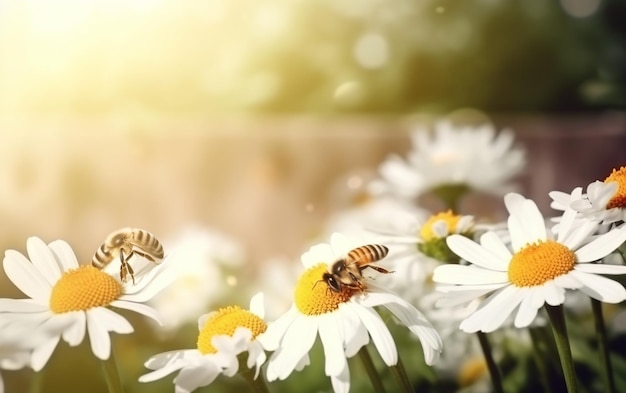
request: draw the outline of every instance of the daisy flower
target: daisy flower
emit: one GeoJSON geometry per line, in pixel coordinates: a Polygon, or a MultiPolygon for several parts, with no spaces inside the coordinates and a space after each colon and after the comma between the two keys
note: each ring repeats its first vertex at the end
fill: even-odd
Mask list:
{"type": "Polygon", "coordinates": [[[583,217],[587,219],[601,221],[605,224],[609,224],[621,221],[626,221],[626,165],[618,170],[614,169],[610,175],[602,182],[596,181],[588,185],[585,194],[581,194],[581,189],[577,188],[570,194],[555,191],[550,193],[550,197],[554,200],[550,206],[557,210],[564,210],[570,207],[579,213],[583,217]]]}
{"type": "Polygon", "coordinates": [[[197,340],[197,348],[165,352],[151,357],[144,365],[153,371],[140,377],[139,382],[150,382],[164,377],[176,371],[180,371],[174,381],[176,393],[187,393],[211,383],[221,374],[231,377],[239,371],[239,355],[247,352],[247,365],[249,369],[256,368],[253,379],[257,379],[261,365],[266,361],[266,356],[260,340],[267,328],[264,316],[263,294],[257,294],[251,299],[249,311],[236,306],[230,306],[202,316],[198,320],[199,334],[197,340]]]}
{"type": "MultiPolygon", "coordinates": [[[[407,213],[390,217],[387,225],[372,230],[376,235],[376,240],[390,246],[390,252],[387,258],[390,268],[397,274],[381,276],[378,280],[387,287],[399,293],[403,298],[417,302],[432,291],[431,279],[434,268],[442,263],[458,261],[458,257],[448,247],[446,243],[447,236],[457,233],[471,238],[475,229],[475,222],[473,216],[463,216],[454,214],[450,211],[445,211],[426,217],[407,213]]],[[[426,307],[422,304],[423,309],[428,310],[431,304],[426,307]]]]}
{"type": "Polygon", "coordinates": [[[319,334],[323,346],[325,358],[325,373],[330,379],[335,392],[347,392],[351,384],[347,359],[353,356],[372,339],[385,364],[392,367],[398,363],[398,355],[394,340],[375,307],[381,306],[387,309],[405,326],[420,339],[427,364],[431,365],[436,362],[442,349],[442,342],[440,336],[426,319],[417,309],[401,298],[373,284],[371,280],[364,276],[366,286],[364,292],[356,292],[344,286],[339,292],[331,290],[322,278],[332,263],[360,245],[338,233],[331,235],[330,244],[325,243],[314,246],[300,258],[307,269],[301,275],[296,285],[293,305],[284,315],[269,325],[264,340],[265,348],[274,352],[269,361],[267,372],[268,380],[285,379],[293,372],[309,364],[309,352],[319,334]]]}
{"type": "Polygon", "coordinates": [[[245,259],[243,247],[230,237],[209,228],[199,227],[188,227],[168,242],[168,249],[173,250],[169,258],[172,273],[175,277],[171,284],[148,302],[160,315],[164,323],[163,328],[169,332],[173,332],[182,325],[196,321],[198,315],[203,314],[232,291],[237,282],[234,275],[230,275],[229,271],[241,265],[245,259]]]}
{"type": "Polygon", "coordinates": [[[371,183],[371,191],[378,193],[387,192],[405,197],[412,198],[445,186],[456,188],[460,194],[468,189],[477,190],[491,194],[501,195],[513,188],[509,182],[525,168],[525,150],[513,147],[514,133],[508,130],[504,130],[497,134],[492,126],[486,125],[479,127],[456,127],[448,122],[438,122],[432,136],[425,129],[418,129],[411,133],[412,149],[409,153],[406,161],[396,155],[390,156],[379,168],[381,179],[371,183]]]}
{"type": "Polygon", "coordinates": [[[553,234],[547,230],[544,218],[533,201],[511,192],[504,199],[509,214],[508,223],[512,252],[495,232],[487,232],[480,237],[480,244],[460,235],[451,235],[447,240],[449,247],[461,257],[470,262],[470,266],[458,265],[444,265],[435,269],[433,280],[442,285],[437,288],[446,294],[444,299],[449,305],[461,304],[483,296],[488,296],[479,309],[461,323],[460,328],[467,332],[491,332],[498,328],[517,309],[514,321],[515,327],[526,327],[534,320],[540,307],[546,303],[553,306],[564,304],[566,289],[578,289],[589,296],[606,303],[617,303],[626,299],[626,291],[620,283],[600,275],[613,274],[626,274],[626,266],[620,266],[592,263],[606,257],[626,240],[626,224],[602,235],[594,236],[598,223],[591,221],[576,224],[574,211],[570,209],[565,211],[557,231],[553,234]]]}
{"type": "Polygon", "coordinates": [[[122,284],[119,279],[119,259],[113,275],[89,265],[80,266],[72,249],[65,241],[57,240],[47,245],[38,237],[30,237],[27,241],[28,258],[16,250],[7,250],[3,262],[5,274],[29,299],[0,299],[0,318],[11,320],[12,324],[29,328],[35,327],[48,334],[48,338],[32,350],[32,368],[37,372],[44,367],[61,338],[71,346],[79,345],[88,333],[93,354],[104,361],[110,357],[111,343],[109,332],[124,334],[133,333],[133,328],[127,320],[109,307],[116,307],[134,311],[159,321],[157,314],[153,309],[143,304],[169,283],[169,275],[165,273],[165,261],[158,265],[151,263],[152,269],[135,269],[136,286],[131,283],[122,284]]]}

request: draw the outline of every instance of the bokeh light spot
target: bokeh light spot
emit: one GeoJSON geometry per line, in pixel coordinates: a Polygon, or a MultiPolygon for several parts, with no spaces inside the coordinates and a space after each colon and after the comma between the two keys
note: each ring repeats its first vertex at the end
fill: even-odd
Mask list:
{"type": "Polygon", "coordinates": [[[376,69],[385,65],[389,58],[389,50],[387,40],[379,34],[375,33],[368,33],[362,35],[357,41],[354,47],[354,56],[358,64],[363,67],[369,69],[376,69]]]}

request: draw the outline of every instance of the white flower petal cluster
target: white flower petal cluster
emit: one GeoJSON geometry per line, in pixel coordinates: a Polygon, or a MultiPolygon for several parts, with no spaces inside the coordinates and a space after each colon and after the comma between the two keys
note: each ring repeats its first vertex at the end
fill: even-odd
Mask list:
{"type": "MultiPolygon", "coordinates": [[[[174,372],[179,372],[173,381],[176,393],[189,393],[201,387],[209,385],[221,374],[231,377],[239,372],[239,355],[247,352],[247,368],[255,368],[255,379],[257,378],[261,367],[266,360],[266,354],[260,340],[264,333],[253,338],[253,332],[248,328],[239,325],[232,335],[223,334],[212,336],[211,345],[216,349],[216,353],[202,353],[198,348],[165,352],[153,356],[144,365],[153,371],[138,378],[140,382],[151,382],[162,378],[174,372]]],[[[259,293],[252,298],[250,304],[250,312],[262,320],[265,314],[263,294],[259,293]]],[[[198,327],[201,332],[212,313],[201,316],[198,320],[198,327]]]]}
{"type": "MultiPolygon", "coordinates": [[[[111,348],[110,332],[125,334],[133,332],[133,327],[124,317],[107,307],[93,307],[88,309],[56,313],[51,309],[51,300],[54,288],[64,275],[79,268],[77,259],[69,244],[61,240],[46,244],[38,237],[30,237],[27,241],[28,258],[15,250],[7,250],[3,263],[5,272],[11,281],[29,298],[23,299],[0,299],[0,319],[9,320],[9,324],[28,330],[35,329],[47,336],[32,351],[31,367],[36,371],[43,369],[61,338],[71,346],[77,346],[88,334],[93,354],[100,359],[108,359],[111,348]]],[[[108,305],[115,307],[126,309],[142,314],[160,322],[157,312],[144,303],[170,283],[170,276],[166,270],[166,261],[158,265],[152,264],[154,268],[138,278],[136,285],[120,283],[122,293],[108,305]]],[[[92,296],[84,291],[76,294],[78,296],[92,296]]],[[[115,279],[120,281],[116,273],[115,279]]]]}
{"type": "MultiPolygon", "coordinates": [[[[490,332],[498,328],[511,314],[515,313],[514,326],[527,327],[535,318],[539,308],[545,304],[554,305],[564,304],[566,289],[577,289],[590,296],[603,302],[616,303],[626,300],[626,291],[621,284],[601,275],[612,274],[626,274],[626,267],[593,263],[605,257],[626,241],[626,224],[599,236],[594,236],[599,223],[592,221],[580,222],[576,220],[576,212],[570,209],[565,211],[556,233],[551,233],[546,227],[544,218],[533,201],[513,193],[505,196],[505,203],[510,215],[508,221],[512,250],[493,232],[485,232],[478,243],[459,235],[448,236],[448,246],[471,265],[444,265],[435,269],[434,280],[441,285],[437,288],[446,295],[443,301],[448,305],[462,304],[483,296],[488,296],[479,309],[461,323],[460,328],[467,332],[490,332]],[[513,282],[509,273],[514,256],[534,246],[543,247],[548,241],[561,246],[551,247],[550,252],[556,249],[561,252],[544,261],[545,265],[527,273],[533,284],[523,285],[513,282]],[[572,258],[574,264],[564,272],[560,272],[550,279],[544,279],[545,270],[552,264],[561,263],[563,256],[572,258]]],[[[547,258],[551,255],[546,251],[541,258],[547,258]]]]}
{"type": "Polygon", "coordinates": [[[412,149],[405,160],[396,155],[391,156],[379,167],[381,179],[372,183],[370,189],[375,193],[385,192],[410,198],[414,198],[442,185],[464,185],[472,189],[492,194],[500,195],[512,190],[511,180],[523,171],[526,161],[525,150],[514,146],[514,133],[508,130],[504,130],[497,134],[492,126],[488,125],[477,127],[466,126],[462,127],[444,121],[436,123],[433,134],[422,127],[411,133],[412,149]]]}
{"type": "MultiPolygon", "coordinates": [[[[389,330],[374,307],[382,306],[388,310],[404,325],[419,338],[423,348],[426,364],[432,364],[437,361],[442,349],[442,342],[440,336],[422,314],[406,301],[366,279],[368,289],[363,293],[354,295],[334,309],[318,314],[311,315],[303,313],[294,302],[290,310],[274,322],[270,324],[263,340],[265,348],[274,352],[269,361],[267,372],[268,380],[285,379],[295,370],[299,370],[309,363],[309,353],[317,337],[320,337],[324,349],[325,361],[325,374],[330,377],[334,392],[349,392],[350,377],[347,359],[355,355],[365,345],[372,341],[386,365],[393,366],[398,362],[398,356],[396,346],[389,330]]],[[[306,268],[311,269],[323,262],[331,263],[359,245],[340,234],[332,234],[330,244],[318,244],[302,255],[302,262],[306,268]]],[[[328,293],[322,289],[321,294],[328,293]]],[[[325,299],[314,299],[321,302],[325,299]]]]}

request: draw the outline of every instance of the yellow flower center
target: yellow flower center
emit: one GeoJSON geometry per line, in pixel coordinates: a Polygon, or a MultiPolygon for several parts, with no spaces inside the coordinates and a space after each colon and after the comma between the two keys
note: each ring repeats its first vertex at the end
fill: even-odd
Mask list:
{"type": "Polygon", "coordinates": [[[514,255],[510,262],[508,270],[508,279],[515,285],[519,287],[527,287],[541,285],[548,281],[573,270],[576,263],[576,256],[570,249],[559,243],[551,240],[547,240],[527,245],[514,255]]]}
{"type": "Polygon", "coordinates": [[[203,354],[211,354],[217,352],[216,348],[212,345],[211,341],[214,336],[221,335],[233,336],[235,330],[239,327],[248,328],[252,333],[252,340],[267,330],[267,325],[265,321],[258,316],[247,310],[242,309],[238,306],[230,306],[220,309],[208,317],[198,336],[197,343],[198,350],[203,354]]]}
{"type": "Polygon", "coordinates": [[[90,265],[85,265],[72,270],[65,272],[52,289],[50,300],[50,309],[57,314],[74,311],[87,310],[94,307],[98,307],[107,306],[122,294],[122,285],[110,275],[90,265]]]}
{"type": "Polygon", "coordinates": [[[456,228],[461,216],[453,214],[451,210],[447,210],[449,211],[439,213],[430,217],[423,225],[420,230],[420,235],[423,240],[427,242],[440,237],[434,232],[432,227],[435,222],[442,221],[446,223],[448,229],[448,233],[456,233],[456,228]]]}
{"type": "Polygon", "coordinates": [[[626,208],[626,166],[622,166],[619,170],[613,169],[612,173],[605,179],[604,183],[616,182],[619,184],[618,189],[614,195],[607,204],[606,209],[619,208],[626,208]]]}
{"type": "Polygon", "coordinates": [[[340,304],[348,301],[355,291],[344,286],[340,292],[336,292],[330,289],[328,285],[322,279],[323,274],[328,272],[327,264],[321,263],[305,271],[300,277],[296,286],[295,293],[295,304],[301,313],[308,315],[318,315],[334,311],[338,308],[340,304]]]}
{"type": "Polygon", "coordinates": [[[473,357],[466,361],[462,364],[458,373],[458,382],[460,387],[466,387],[471,385],[474,383],[487,373],[487,366],[483,356],[478,357],[473,357]]]}

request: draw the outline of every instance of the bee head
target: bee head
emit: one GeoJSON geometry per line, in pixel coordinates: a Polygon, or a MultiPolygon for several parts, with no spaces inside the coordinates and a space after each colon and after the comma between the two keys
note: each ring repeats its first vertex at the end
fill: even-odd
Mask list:
{"type": "Polygon", "coordinates": [[[323,281],[325,281],[328,286],[332,291],[337,292],[341,292],[341,285],[338,280],[334,277],[334,275],[329,273],[325,273],[322,277],[323,281]]]}

